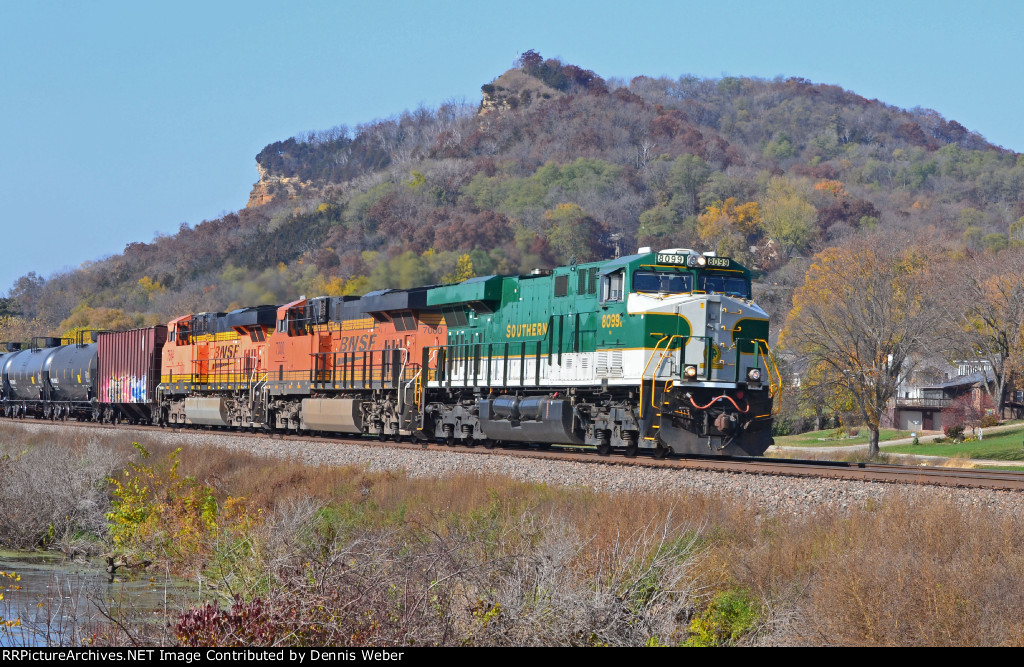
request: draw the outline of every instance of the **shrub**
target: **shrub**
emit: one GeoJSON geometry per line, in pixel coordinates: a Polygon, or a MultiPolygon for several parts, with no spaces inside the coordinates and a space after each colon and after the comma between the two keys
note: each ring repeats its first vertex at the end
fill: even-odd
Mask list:
{"type": "Polygon", "coordinates": [[[774,420],[772,427],[772,436],[785,436],[793,434],[793,423],[791,419],[787,418],[778,418],[774,420]]]}
{"type": "Polygon", "coordinates": [[[690,626],[691,635],[684,644],[688,646],[704,647],[733,645],[745,634],[752,629],[758,615],[755,604],[752,600],[749,591],[742,589],[731,589],[716,594],[704,612],[692,620],[690,626]]]}
{"type": "Polygon", "coordinates": [[[963,435],[965,428],[963,424],[953,424],[944,427],[943,431],[946,437],[955,441],[960,441],[963,439],[963,435]]]}
{"type": "Polygon", "coordinates": [[[6,442],[0,448],[0,535],[0,545],[17,549],[47,548],[69,553],[97,553],[101,548],[95,541],[104,528],[103,514],[108,505],[103,481],[118,464],[118,456],[93,445],[71,448],[65,443],[42,439],[38,442],[31,440],[20,452],[6,442]]]}
{"type": "MultiPolygon", "coordinates": [[[[109,533],[116,549],[140,558],[170,557],[179,568],[210,555],[210,545],[250,527],[254,519],[247,514],[244,499],[228,497],[221,508],[211,487],[199,482],[193,477],[183,477],[178,474],[180,448],[171,452],[164,461],[151,465],[140,462],[129,462],[122,475],[109,478],[113,493],[112,509],[107,515],[109,533]]],[[[139,443],[133,443],[143,462],[151,455],[139,443]]]]}
{"type": "Polygon", "coordinates": [[[1001,421],[997,415],[993,413],[994,414],[987,414],[980,420],[979,425],[980,427],[985,428],[991,427],[999,425],[1001,421]]]}
{"type": "MultiPolygon", "coordinates": [[[[20,586],[16,583],[22,578],[14,572],[10,572],[0,571],[0,601],[4,600],[4,595],[2,591],[9,587],[13,590],[19,590],[20,586]]],[[[6,619],[0,612],[0,630],[21,626],[21,622],[20,618],[16,618],[6,619]]],[[[5,646],[14,644],[3,643],[5,646]]]]}

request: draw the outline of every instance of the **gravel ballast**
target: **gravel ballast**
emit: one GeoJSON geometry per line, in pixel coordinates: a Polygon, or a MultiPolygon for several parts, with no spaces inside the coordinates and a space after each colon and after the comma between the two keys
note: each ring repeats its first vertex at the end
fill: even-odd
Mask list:
{"type": "MultiPolygon", "coordinates": [[[[325,439],[284,439],[262,435],[243,435],[201,431],[144,430],[111,427],[101,429],[104,436],[117,431],[144,443],[157,442],[173,447],[218,447],[262,456],[289,459],[316,466],[358,465],[373,471],[405,470],[411,477],[428,478],[469,474],[501,475],[521,481],[590,489],[602,492],[686,493],[720,495],[745,502],[766,513],[808,514],[824,505],[834,508],[861,508],[892,493],[910,490],[925,497],[949,500],[960,506],[1020,514],[1024,509],[1024,493],[1017,492],[925,486],[915,487],[885,483],[769,475],[740,474],[696,470],[664,469],[607,463],[562,462],[511,456],[483,455],[464,450],[442,451],[392,447],[382,443],[347,444],[325,439]]],[[[89,430],[73,424],[0,421],[0,435],[11,445],[27,437],[53,433],[54,438],[90,440],[89,430]]]]}

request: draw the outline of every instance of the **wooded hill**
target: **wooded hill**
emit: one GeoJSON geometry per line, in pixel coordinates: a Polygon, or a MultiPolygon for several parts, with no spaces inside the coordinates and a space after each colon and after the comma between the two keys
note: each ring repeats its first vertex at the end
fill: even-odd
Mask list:
{"type": "Polygon", "coordinates": [[[754,266],[762,275],[758,295],[780,325],[788,309],[791,288],[801,282],[811,254],[868,230],[901,229],[919,238],[940,238],[974,251],[996,250],[1024,240],[1024,159],[929,109],[903,110],[840,88],[799,79],[699,78],[605,80],[593,72],[527,51],[515,68],[482,87],[482,104],[451,103],[349,128],[342,126],[269,144],[256,158],[261,175],[251,207],[152,240],[128,244],[123,253],[44,279],[32,273],[18,280],[1,304],[2,340],[84,327],[116,328],[164,321],[184,313],[290,301],[300,295],[355,294],[382,287],[407,287],[493,273],[511,273],[635,251],[637,246],[712,248],[754,266]]]}

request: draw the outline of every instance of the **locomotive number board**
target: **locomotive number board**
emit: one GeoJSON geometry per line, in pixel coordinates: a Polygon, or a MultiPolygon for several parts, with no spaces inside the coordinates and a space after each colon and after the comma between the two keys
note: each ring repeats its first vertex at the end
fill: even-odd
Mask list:
{"type": "MultiPolygon", "coordinates": [[[[691,255],[683,254],[664,254],[658,253],[656,259],[657,264],[667,265],[696,266],[696,259],[690,261],[691,255]]],[[[706,256],[704,258],[706,262],[705,266],[711,268],[729,268],[731,261],[728,257],[706,256]]]]}
{"type": "Polygon", "coordinates": [[[710,256],[706,258],[707,266],[717,268],[728,268],[730,265],[730,259],[723,257],[710,256]]]}

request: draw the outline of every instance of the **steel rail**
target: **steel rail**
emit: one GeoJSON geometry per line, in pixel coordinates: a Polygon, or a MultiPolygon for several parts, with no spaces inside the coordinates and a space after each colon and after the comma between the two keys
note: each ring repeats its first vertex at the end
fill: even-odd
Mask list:
{"type": "Polygon", "coordinates": [[[278,440],[282,439],[380,448],[384,447],[423,451],[456,452],[475,455],[508,456],[563,462],[568,461],[602,465],[618,465],[662,469],[674,469],[722,473],[819,478],[884,483],[1019,491],[1024,490],[1024,472],[953,468],[873,463],[771,458],[728,458],[698,457],[656,459],[645,456],[630,458],[619,456],[602,457],[595,454],[592,447],[567,447],[553,446],[546,448],[524,445],[499,446],[493,449],[414,442],[382,442],[377,439],[342,437],[333,434],[315,435],[184,428],[121,424],[117,425],[86,422],[56,422],[43,420],[3,419],[0,424],[21,424],[45,428],[56,425],[123,432],[130,430],[157,434],[202,432],[220,437],[256,437],[278,440]]]}

